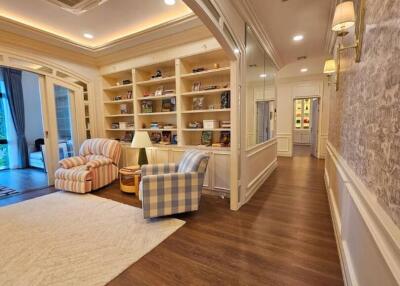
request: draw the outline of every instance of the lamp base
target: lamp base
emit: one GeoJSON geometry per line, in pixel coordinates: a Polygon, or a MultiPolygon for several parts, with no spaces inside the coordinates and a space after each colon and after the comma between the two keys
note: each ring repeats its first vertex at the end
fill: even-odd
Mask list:
{"type": "Polygon", "coordinates": [[[145,148],[140,148],[139,152],[138,161],[138,165],[140,166],[148,164],[148,161],[146,152],[145,148]]]}

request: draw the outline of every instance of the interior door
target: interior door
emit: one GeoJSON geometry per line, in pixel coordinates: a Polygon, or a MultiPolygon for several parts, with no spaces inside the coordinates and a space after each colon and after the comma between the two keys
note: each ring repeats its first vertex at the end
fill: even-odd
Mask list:
{"type": "Polygon", "coordinates": [[[318,98],[314,98],[313,100],[312,98],[312,108],[311,127],[311,139],[310,137],[311,143],[311,153],[314,157],[318,157],[318,131],[319,111],[319,100],[318,98]]]}
{"type": "Polygon", "coordinates": [[[46,95],[47,121],[45,133],[46,147],[47,145],[45,158],[48,169],[49,182],[54,185],[54,173],[58,166],[58,161],[65,158],[75,156],[78,152],[79,148],[85,137],[84,109],[83,94],[83,90],[80,86],[58,80],[51,78],[46,78],[46,95]]]}

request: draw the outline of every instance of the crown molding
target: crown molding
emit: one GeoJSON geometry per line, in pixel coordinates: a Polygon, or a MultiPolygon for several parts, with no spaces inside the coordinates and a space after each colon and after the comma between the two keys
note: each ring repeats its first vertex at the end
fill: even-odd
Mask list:
{"type": "Polygon", "coordinates": [[[0,17],[0,45],[9,47],[13,46],[28,51],[33,51],[37,53],[65,59],[71,61],[96,66],[112,63],[136,56],[166,48],[184,44],[191,41],[195,41],[211,37],[211,33],[196,16],[192,15],[191,16],[182,18],[175,21],[171,21],[132,35],[126,38],[117,40],[102,48],[94,49],[79,46],[60,37],[54,37],[43,32],[19,23],[11,22],[0,17]]]}
{"type": "Polygon", "coordinates": [[[278,69],[282,68],[285,64],[281,56],[278,51],[274,46],[270,38],[266,32],[263,26],[260,22],[256,14],[254,9],[248,0],[242,0],[240,1],[232,1],[233,4],[238,12],[242,17],[252,28],[254,32],[261,42],[262,45],[266,51],[267,51],[277,68],[278,69]]]}
{"type": "Polygon", "coordinates": [[[5,17],[0,16],[0,30],[6,31],[28,38],[40,41],[65,49],[96,58],[108,54],[124,49],[128,47],[159,38],[167,34],[171,34],[179,32],[198,26],[202,25],[201,21],[193,14],[191,14],[186,16],[175,19],[132,34],[109,42],[106,44],[94,47],[86,46],[72,40],[66,38],[25,24],[5,17]]]}

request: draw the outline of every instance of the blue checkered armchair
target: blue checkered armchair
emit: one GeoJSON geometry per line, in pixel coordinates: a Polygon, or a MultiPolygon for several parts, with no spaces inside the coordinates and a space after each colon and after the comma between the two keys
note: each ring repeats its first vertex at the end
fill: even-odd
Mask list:
{"type": "Polygon", "coordinates": [[[144,218],[150,218],[198,210],[201,193],[205,174],[208,162],[209,156],[203,152],[196,150],[189,150],[184,153],[182,160],[179,164],[167,164],[145,165],[141,167],[142,177],[139,190],[139,197],[142,203],[144,218]]]}

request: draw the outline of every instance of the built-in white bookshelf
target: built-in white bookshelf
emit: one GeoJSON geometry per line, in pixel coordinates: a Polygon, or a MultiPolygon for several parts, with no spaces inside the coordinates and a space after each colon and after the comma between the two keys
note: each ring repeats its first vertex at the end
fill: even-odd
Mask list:
{"type": "Polygon", "coordinates": [[[130,69],[102,75],[104,116],[104,131],[106,137],[122,140],[122,143],[130,141],[133,135],[133,131],[148,131],[151,138],[163,138],[164,133],[169,135],[172,142],[170,146],[185,147],[196,147],[204,149],[230,150],[229,144],[223,144],[230,135],[231,107],[230,109],[231,68],[229,59],[221,49],[142,66],[133,67],[130,69]],[[217,121],[216,125],[211,128],[203,126],[204,120],[217,121]],[[211,145],[204,147],[204,138],[211,138],[211,145]],[[197,124],[197,128],[193,127],[197,124]]]}

